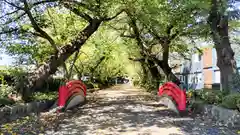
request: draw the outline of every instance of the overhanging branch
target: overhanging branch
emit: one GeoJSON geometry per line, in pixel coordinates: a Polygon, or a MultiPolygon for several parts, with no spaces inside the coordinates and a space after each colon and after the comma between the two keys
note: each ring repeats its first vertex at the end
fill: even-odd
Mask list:
{"type": "Polygon", "coordinates": [[[50,35],[49,35],[39,27],[37,23],[33,17],[27,2],[26,0],[23,0],[24,6],[24,10],[28,16],[33,27],[35,31],[39,33],[43,37],[48,40],[51,45],[55,50],[56,51],[58,50],[57,46],[56,46],[54,41],[51,37],[50,35]]]}
{"type": "Polygon", "coordinates": [[[121,37],[130,38],[135,38],[137,36],[133,35],[126,35],[122,33],[123,34],[120,34],[121,37]]]}
{"type": "Polygon", "coordinates": [[[88,5],[82,2],[81,2],[74,0],[65,0],[68,1],[74,4],[84,8],[90,11],[94,11],[95,9],[88,5]]]}
{"type": "Polygon", "coordinates": [[[14,32],[18,32],[20,30],[17,28],[11,28],[13,29],[3,30],[5,31],[0,31],[0,35],[5,34],[9,34],[14,32]]]}
{"type": "Polygon", "coordinates": [[[46,3],[50,3],[60,1],[58,0],[42,0],[44,1],[39,1],[32,4],[34,6],[35,6],[46,3]]]}
{"type": "Polygon", "coordinates": [[[70,10],[71,11],[75,14],[81,17],[89,22],[89,23],[93,21],[91,20],[93,20],[91,16],[83,12],[79,11],[79,9],[78,9],[72,5],[71,4],[70,2],[64,1],[63,3],[64,7],[70,10]]]}
{"type": "Polygon", "coordinates": [[[164,44],[167,37],[163,37],[159,36],[155,30],[151,28],[148,28],[148,31],[158,40],[160,44],[164,44]]]}
{"type": "Polygon", "coordinates": [[[15,10],[11,12],[9,12],[1,16],[0,15],[0,19],[13,14],[19,12],[17,11],[21,11],[18,9],[16,10],[15,10]]]}
{"type": "Polygon", "coordinates": [[[101,19],[104,21],[109,21],[114,19],[122,13],[124,12],[124,10],[120,10],[122,11],[117,12],[114,16],[101,19]]]}
{"type": "Polygon", "coordinates": [[[179,67],[181,65],[179,64],[175,64],[175,65],[170,67],[171,69],[175,69],[179,67]]]}
{"type": "Polygon", "coordinates": [[[129,60],[134,61],[144,62],[145,60],[145,58],[128,58],[129,60]]]}
{"type": "Polygon", "coordinates": [[[6,1],[8,0],[4,0],[2,1],[14,7],[19,10],[24,10],[24,8],[18,6],[13,3],[6,1]]]}
{"type": "Polygon", "coordinates": [[[16,21],[18,20],[25,15],[27,14],[25,12],[19,15],[15,18],[8,21],[7,21],[3,24],[1,25],[6,25],[16,21]]]}
{"type": "Polygon", "coordinates": [[[182,53],[177,53],[185,59],[186,60],[190,60],[188,61],[192,60],[186,56],[186,55],[182,53]]]}

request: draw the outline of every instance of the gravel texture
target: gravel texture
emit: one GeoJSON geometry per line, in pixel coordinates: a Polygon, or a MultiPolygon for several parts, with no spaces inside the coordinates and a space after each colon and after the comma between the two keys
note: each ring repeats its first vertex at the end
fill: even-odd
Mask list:
{"type": "Polygon", "coordinates": [[[220,125],[214,121],[204,116],[177,117],[175,113],[158,104],[154,98],[150,94],[139,89],[133,88],[127,85],[120,85],[112,88],[101,90],[88,95],[88,101],[85,105],[77,107],[64,113],[47,117],[33,115],[33,116],[26,117],[20,120],[9,123],[2,124],[0,131],[3,135],[13,134],[20,135],[40,134],[55,135],[238,135],[238,129],[229,129],[220,125]]]}

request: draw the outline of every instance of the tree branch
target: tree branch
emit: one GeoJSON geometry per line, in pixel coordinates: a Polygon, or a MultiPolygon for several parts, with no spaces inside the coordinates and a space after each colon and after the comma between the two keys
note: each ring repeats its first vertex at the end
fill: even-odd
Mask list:
{"type": "Polygon", "coordinates": [[[68,2],[64,1],[63,3],[64,7],[68,9],[77,15],[88,21],[90,23],[91,23],[93,19],[92,18],[91,16],[85,13],[80,11],[75,7],[72,7],[74,6],[69,3],[71,2],[68,2]]]}
{"type": "Polygon", "coordinates": [[[19,12],[17,11],[21,11],[18,9],[16,10],[15,10],[11,12],[5,14],[1,16],[0,15],[0,19],[13,14],[19,12]]]}
{"type": "Polygon", "coordinates": [[[180,65],[181,64],[176,64],[173,66],[169,68],[174,69],[175,69],[179,67],[180,65]]]}
{"type": "Polygon", "coordinates": [[[202,54],[203,52],[199,47],[195,46],[194,47],[198,52],[202,54]]]}
{"type": "Polygon", "coordinates": [[[20,30],[19,28],[12,28],[7,30],[1,31],[0,30],[0,35],[5,34],[9,34],[13,32],[16,32],[20,30]]]}
{"type": "Polygon", "coordinates": [[[58,0],[42,0],[44,1],[39,1],[32,4],[34,6],[35,6],[46,3],[50,3],[60,1],[58,0]]]}
{"type": "Polygon", "coordinates": [[[27,14],[25,12],[21,14],[15,18],[8,21],[1,25],[5,25],[9,24],[18,20],[25,15],[27,14]]]}
{"type": "Polygon", "coordinates": [[[155,30],[151,28],[152,29],[148,28],[148,30],[154,37],[155,35],[155,37],[159,42],[160,44],[164,44],[167,37],[163,37],[159,36],[155,30]]]}
{"type": "Polygon", "coordinates": [[[65,77],[68,78],[69,74],[65,61],[62,65],[63,68],[65,72],[65,77]]]}
{"type": "Polygon", "coordinates": [[[94,73],[97,68],[98,66],[99,68],[99,66],[103,61],[106,57],[104,56],[102,56],[97,62],[95,66],[91,68],[90,69],[91,73],[94,73]]]}
{"type": "Polygon", "coordinates": [[[166,33],[168,34],[166,35],[170,35],[171,34],[171,30],[175,27],[171,24],[167,27],[166,33]]]}
{"type": "Polygon", "coordinates": [[[190,60],[188,61],[192,60],[186,56],[186,55],[182,53],[177,53],[185,59],[186,60],[190,60]]]}
{"type": "Polygon", "coordinates": [[[122,13],[125,11],[123,10],[120,11],[113,16],[111,17],[103,18],[103,21],[109,21],[114,19],[122,13]]]}
{"type": "Polygon", "coordinates": [[[123,34],[120,34],[121,37],[130,38],[135,38],[137,36],[133,35],[126,35],[122,33],[123,34]]]}
{"type": "Polygon", "coordinates": [[[13,3],[6,1],[8,0],[4,0],[2,1],[20,10],[24,10],[24,8],[18,6],[13,3]]]}
{"type": "MultiPolygon", "coordinates": [[[[74,63],[74,68],[78,74],[78,76],[82,74],[81,73],[76,65],[74,63]]],[[[80,78],[79,77],[79,79],[80,79],[80,78]]]]}
{"type": "Polygon", "coordinates": [[[143,56],[144,50],[144,44],[141,38],[139,28],[138,30],[136,19],[132,17],[132,14],[128,11],[126,11],[127,14],[130,19],[130,22],[129,23],[133,30],[135,37],[136,40],[139,47],[141,48],[140,52],[143,56]]]}
{"type": "Polygon", "coordinates": [[[55,50],[56,51],[58,51],[58,49],[56,45],[55,44],[54,40],[44,31],[40,28],[33,17],[31,12],[30,11],[28,4],[26,0],[23,0],[24,6],[24,10],[27,14],[33,27],[35,31],[42,35],[42,37],[43,37],[48,40],[51,45],[55,50]]]}
{"type": "Polygon", "coordinates": [[[80,50],[79,49],[76,53],[75,51],[75,55],[70,67],[68,77],[67,78],[68,80],[71,79],[73,69],[73,65],[74,66],[79,54],[80,50]]]}
{"type": "Polygon", "coordinates": [[[169,39],[170,41],[174,39],[179,35],[179,31],[176,31],[175,33],[171,35],[169,39]]]}
{"type": "Polygon", "coordinates": [[[81,2],[74,0],[69,0],[71,1],[67,0],[65,0],[71,2],[76,5],[80,6],[90,11],[95,11],[93,10],[95,9],[90,6],[82,2],[81,2]]]}
{"type": "Polygon", "coordinates": [[[129,60],[134,61],[144,62],[145,60],[145,58],[128,58],[129,60]]]}

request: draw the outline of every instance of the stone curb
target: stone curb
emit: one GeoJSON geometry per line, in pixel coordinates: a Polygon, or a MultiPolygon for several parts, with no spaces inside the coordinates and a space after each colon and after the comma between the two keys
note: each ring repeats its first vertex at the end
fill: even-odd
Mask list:
{"type": "Polygon", "coordinates": [[[212,119],[216,120],[217,123],[221,124],[230,128],[235,128],[240,129],[240,112],[239,112],[236,110],[232,110],[224,108],[219,106],[213,105],[197,105],[197,110],[200,111],[201,114],[206,116],[212,119]]]}
{"type": "MultiPolygon", "coordinates": [[[[195,113],[199,113],[209,118],[214,120],[218,123],[224,126],[231,128],[235,128],[240,129],[240,112],[238,110],[234,110],[228,109],[218,106],[214,105],[204,104],[201,102],[195,102],[193,101],[194,114],[195,113]]],[[[154,97],[154,98],[158,97],[157,98],[159,97],[153,94],[156,94],[151,93],[154,97]]]]}
{"type": "Polygon", "coordinates": [[[42,101],[38,102],[34,101],[36,102],[32,102],[24,104],[19,104],[11,106],[6,106],[2,108],[0,108],[0,123],[4,123],[10,121],[15,120],[20,117],[23,117],[32,113],[38,113],[46,110],[51,107],[51,105],[55,102],[53,101],[42,101]]]}

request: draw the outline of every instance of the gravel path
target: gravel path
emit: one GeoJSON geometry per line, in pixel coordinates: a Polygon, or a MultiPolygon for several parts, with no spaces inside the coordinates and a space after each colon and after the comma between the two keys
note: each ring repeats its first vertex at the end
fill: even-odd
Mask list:
{"type": "MultiPolygon", "coordinates": [[[[56,123],[55,130],[45,126],[43,130],[41,125],[35,123],[38,123],[37,118],[32,118],[31,122],[27,123],[28,126],[31,125],[31,132],[29,131],[22,132],[14,131],[17,134],[38,134],[42,132],[42,134],[53,135],[238,135],[236,130],[231,130],[224,127],[216,126],[217,124],[213,121],[202,116],[190,117],[177,117],[174,113],[162,106],[157,104],[155,100],[151,98],[151,95],[139,89],[133,88],[129,86],[125,85],[121,85],[115,87],[99,91],[89,95],[91,97],[88,97],[89,101],[88,103],[73,110],[69,111],[61,116],[61,120],[56,123]],[[32,133],[35,129],[36,131],[32,133]]],[[[15,128],[21,129],[23,127],[15,126],[15,128]]]]}

